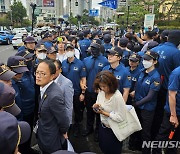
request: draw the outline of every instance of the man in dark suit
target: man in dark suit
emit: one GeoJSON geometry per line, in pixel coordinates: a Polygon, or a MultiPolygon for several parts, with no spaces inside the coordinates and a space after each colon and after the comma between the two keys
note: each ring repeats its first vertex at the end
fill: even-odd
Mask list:
{"type": "Polygon", "coordinates": [[[69,126],[69,119],[66,110],[64,101],[63,96],[58,85],[57,84],[53,82],[54,76],[56,72],[56,68],[53,62],[48,60],[44,60],[39,64],[35,73],[36,75],[36,84],[40,86],[40,91],[41,99],[39,103],[39,111],[38,115],[39,117],[37,125],[38,125],[37,130],[38,144],[43,153],[44,154],[49,154],[55,152],[55,151],[63,149],[62,146],[64,142],[67,137],[67,133],[69,126]]]}

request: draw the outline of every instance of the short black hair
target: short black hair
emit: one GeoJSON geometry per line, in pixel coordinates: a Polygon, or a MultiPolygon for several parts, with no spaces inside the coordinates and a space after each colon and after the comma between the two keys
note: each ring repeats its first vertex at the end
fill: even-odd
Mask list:
{"type": "Polygon", "coordinates": [[[53,63],[57,63],[58,65],[58,69],[61,69],[62,68],[62,64],[60,60],[56,59],[57,60],[53,60],[53,63]]]}
{"type": "Polygon", "coordinates": [[[152,39],[154,35],[154,32],[150,31],[146,31],[145,34],[146,35],[147,35],[149,39],[152,39]]]}
{"type": "Polygon", "coordinates": [[[42,61],[38,64],[42,63],[46,63],[48,65],[50,72],[51,75],[56,73],[56,67],[52,60],[46,60],[48,59],[42,61]]]}

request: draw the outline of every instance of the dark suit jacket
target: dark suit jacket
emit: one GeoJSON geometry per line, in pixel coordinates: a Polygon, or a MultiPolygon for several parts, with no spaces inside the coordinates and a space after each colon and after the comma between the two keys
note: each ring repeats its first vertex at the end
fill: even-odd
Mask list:
{"type": "Polygon", "coordinates": [[[38,137],[38,144],[41,150],[48,153],[52,153],[63,148],[61,146],[62,144],[63,134],[67,132],[69,127],[69,120],[65,106],[63,96],[61,91],[60,93],[60,89],[57,84],[53,82],[46,90],[39,104],[39,124],[37,133],[38,137]]]}

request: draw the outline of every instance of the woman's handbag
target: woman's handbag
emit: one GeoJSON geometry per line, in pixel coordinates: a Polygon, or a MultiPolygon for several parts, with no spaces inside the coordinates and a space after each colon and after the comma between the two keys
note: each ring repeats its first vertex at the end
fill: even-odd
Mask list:
{"type": "Polygon", "coordinates": [[[126,105],[126,115],[124,119],[124,121],[117,123],[119,122],[114,121],[110,118],[108,118],[108,121],[109,125],[113,131],[118,140],[121,141],[125,140],[126,138],[132,134],[137,131],[140,131],[142,128],[138,118],[135,110],[133,106],[131,105],[126,105]]]}

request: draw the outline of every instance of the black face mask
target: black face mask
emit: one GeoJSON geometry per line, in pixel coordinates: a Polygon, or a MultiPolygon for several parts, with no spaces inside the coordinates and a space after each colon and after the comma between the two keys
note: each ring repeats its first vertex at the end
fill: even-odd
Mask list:
{"type": "Polygon", "coordinates": [[[91,52],[92,56],[96,58],[97,57],[100,55],[100,49],[92,48],[91,47],[91,52]]]}

